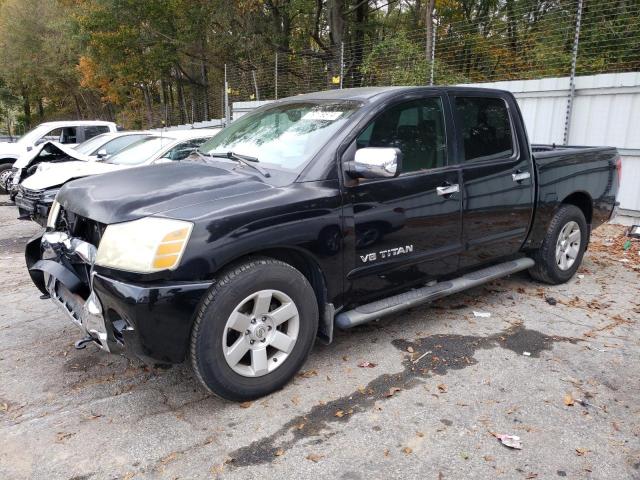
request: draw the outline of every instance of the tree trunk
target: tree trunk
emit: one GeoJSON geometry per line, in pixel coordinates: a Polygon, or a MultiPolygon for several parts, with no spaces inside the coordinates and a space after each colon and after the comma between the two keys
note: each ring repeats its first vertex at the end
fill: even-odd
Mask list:
{"type": "Polygon", "coordinates": [[[506,0],[507,24],[507,29],[509,44],[511,50],[513,54],[517,54],[518,46],[517,31],[517,27],[513,6],[514,8],[513,0],[506,0]]]}
{"type": "MultiPolygon", "coordinates": [[[[208,72],[206,63],[203,57],[201,64],[201,76],[202,90],[203,114],[201,120],[205,121],[210,119],[209,106],[208,102],[209,98],[208,76],[208,72]]],[[[204,51],[204,44],[203,46],[203,53],[204,51]]]]}
{"type": "Polygon", "coordinates": [[[23,101],[23,110],[25,126],[26,130],[31,128],[31,108],[29,98],[29,92],[27,87],[23,85],[21,88],[21,94],[23,101]]]}
{"type": "Polygon", "coordinates": [[[329,27],[329,32],[331,55],[331,59],[329,63],[329,76],[334,77],[340,75],[341,65],[341,49],[344,39],[344,29],[345,25],[344,10],[344,0],[327,0],[327,15],[329,27]]]}
{"type": "Polygon", "coordinates": [[[151,93],[149,89],[148,85],[144,85],[142,88],[145,103],[145,107],[147,118],[147,122],[148,128],[153,127],[153,117],[152,102],[151,93]]]}
{"type": "Polygon", "coordinates": [[[44,118],[44,108],[43,101],[42,97],[39,97],[38,100],[38,113],[39,121],[42,122],[43,122],[44,118]]]}
{"type": "Polygon", "coordinates": [[[434,27],[433,16],[435,5],[435,0],[428,0],[426,6],[426,14],[425,18],[426,32],[426,48],[425,54],[427,62],[431,62],[433,51],[433,39],[434,27]]]}
{"type": "Polygon", "coordinates": [[[361,69],[364,58],[364,52],[365,28],[369,11],[369,2],[360,2],[356,9],[356,22],[354,36],[354,44],[352,54],[351,66],[352,76],[352,81],[350,86],[357,87],[362,86],[363,78],[361,69]]]}

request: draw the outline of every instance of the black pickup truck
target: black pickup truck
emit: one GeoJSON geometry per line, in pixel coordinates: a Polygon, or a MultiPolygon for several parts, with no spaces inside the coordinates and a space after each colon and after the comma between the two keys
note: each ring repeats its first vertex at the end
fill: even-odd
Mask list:
{"type": "Polygon", "coordinates": [[[592,229],[607,221],[614,212],[621,168],[616,148],[530,146],[517,103],[511,93],[489,89],[400,87],[335,90],[299,96],[274,102],[240,118],[184,161],[117,172],[70,182],[61,189],[49,215],[46,231],[28,242],[25,259],[35,285],[63,309],[86,334],[76,347],[91,343],[113,353],[125,349],[156,363],[178,363],[189,359],[198,379],[212,392],[232,400],[254,399],[283,387],[302,366],[316,338],[331,343],[334,327],[349,328],[526,269],[534,279],[553,284],[569,281],[579,267],[592,229]]]}

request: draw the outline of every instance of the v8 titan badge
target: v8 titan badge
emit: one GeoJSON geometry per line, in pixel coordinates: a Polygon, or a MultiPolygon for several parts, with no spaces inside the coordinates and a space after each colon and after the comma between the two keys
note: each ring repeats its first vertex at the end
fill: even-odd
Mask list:
{"type": "Polygon", "coordinates": [[[414,245],[407,245],[405,246],[382,250],[375,252],[368,253],[364,255],[360,255],[361,261],[364,263],[375,261],[379,259],[386,259],[397,256],[413,252],[414,245]]]}

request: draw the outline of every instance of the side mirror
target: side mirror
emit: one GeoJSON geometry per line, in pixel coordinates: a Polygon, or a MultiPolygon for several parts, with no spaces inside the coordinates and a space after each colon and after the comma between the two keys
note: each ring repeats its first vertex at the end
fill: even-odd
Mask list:
{"type": "Polygon", "coordinates": [[[402,167],[402,152],[396,148],[384,148],[368,147],[357,150],[354,156],[354,160],[347,163],[347,170],[350,176],[354,178],[366,178],[370,179],[377,178],[393,178],[399,175],[402,167]]]}
{"type": "Polygon", "coordinates": [[[99,150],[98,151],[96,154],[99,159],[103,159],[108,156],[107,150],[104,148],[103,148],[99,150]]]}
{"type": "Polygon", "coordinates": [[[40,145],[46,142],[47,140],[47,138],[43,137],[39,139],[33,144],[36,145],[40,145]]]}

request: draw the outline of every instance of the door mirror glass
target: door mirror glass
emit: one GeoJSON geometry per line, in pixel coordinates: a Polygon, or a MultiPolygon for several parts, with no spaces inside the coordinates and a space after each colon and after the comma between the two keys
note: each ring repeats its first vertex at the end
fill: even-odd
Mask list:
{"type": "Polygon", "coordinates": [[[402,152],[396,148],[388,148],[366,147],[355,151],[354,160],[348,163],[348,171],[351,176],[355,178],[392,178],[398,176],[402,167],[402,152]]]}
{"type": "Polygon", "coordinates": [[[48,141],[49,140],[45,137],[43,137],[39,139],[35,142],[35,145],[40,145],[48,141]]]}

